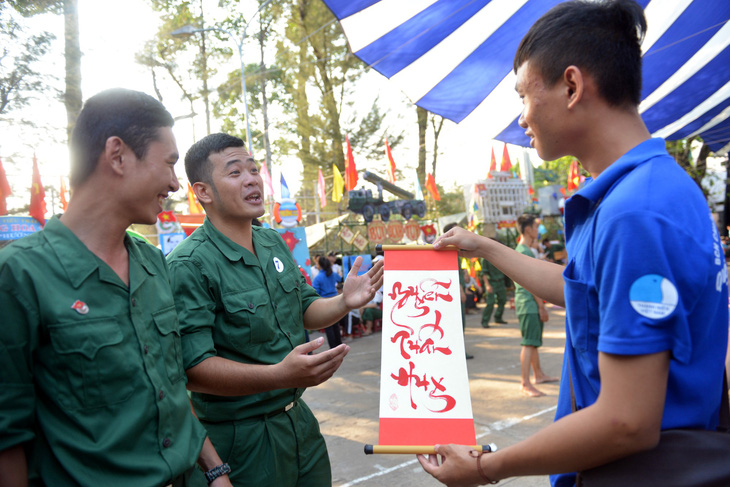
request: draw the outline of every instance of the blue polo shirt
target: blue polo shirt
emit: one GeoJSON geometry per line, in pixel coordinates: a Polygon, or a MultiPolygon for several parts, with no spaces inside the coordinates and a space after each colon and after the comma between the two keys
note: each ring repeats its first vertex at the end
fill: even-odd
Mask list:
{"type": "MultiPolygon", "coordinates": [[[[600,390],[598,352],[622,355],[640,355],[672,351],[662,429],[679,428],[714,429],[718,423],[728,326],[728,297],[727,272],[718,232],[702,192],[686,173],[667,153],[663,139],[650,139],[638,145],[616,161],[567,201],[565,210],[567,249],[570,260],[564,272],[566,309],[566,335],[565,356],[556,420],[571,412],[568,365],[571,369],[577,408],[587,407],[595,402],[600,390]]],[[[573,485],[573,475],[552,477],[554,485],[573,485]]]]}

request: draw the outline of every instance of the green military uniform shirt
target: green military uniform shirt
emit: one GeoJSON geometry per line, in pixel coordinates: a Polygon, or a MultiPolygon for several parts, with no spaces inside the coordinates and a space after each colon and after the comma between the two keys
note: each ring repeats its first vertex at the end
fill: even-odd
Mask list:
{"type": "Polygon", "coordinates": [[[481,264],[482,270],[481,272],[482,276],[486,277],[491,286],[493,287],[496,293],[499,289],[505,289],[505,274],[490,262],[486,259],[481,259],[481,264]]]}
{"type": "Polygon", "coordinates": [[[163,254],[147,243],[126,236],[125,242],[129,255],[129,287],[55,217],[47,223],[44,230],[16,242],[0,251],[0,309],[3,315],[0,344],[0,450],[26,444],[32,485],[40,478],[48,486],[84,485],[89,486],[162,486],[192,467],[202,447],[206,432],[192,415],[186,392],[178,322],[163,254]]]}
{"type": "MultiPolygon", "coordinates": [[[[531,313],[538,314],[538,308],[537,303],[530,292],[517,283],[515,281],[515,310],[518,315],[531,313]]],[[[534,252],[528,247],[520,243],[515,249],[518,252],[531,257],[535,258],[534,252]]]]}
{"type": "MultiPolygon", "coordinates": [[[[297,346],[304,343],[303,315],[309,305],[319,297],[312,287],[308,285],[298,269],[289,249],[276,231],[252,226],[255,255],[227,238],[206,218],[204,224],[173,250],[168,258],[183,334],[182,341],[185,370],[212,356],[218,356],[242,363],[275,364],[280,362],[297,346]]],[[[226,397],[192,392],[192,400],[200,419],[212,422],[238,420],[271,413],[284,407],[302,395],[304,389],[280,389],[237,397],[226,397]]]]}

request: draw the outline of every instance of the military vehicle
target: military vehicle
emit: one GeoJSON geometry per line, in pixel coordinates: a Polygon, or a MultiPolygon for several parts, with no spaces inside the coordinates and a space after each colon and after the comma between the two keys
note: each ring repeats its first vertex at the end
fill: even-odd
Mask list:
{"type": "Polygon", "coordinates": [[[348,191],[348,210],[362,215],[366,223],[371,222],[375,214],[380,214],[382,221],[387,222],[392,214],[400,214],[406,220],[410,219],[414,214],[421,218],[425,217],[426,207],[424,200],[415,200],[413,194],[366,170],[363,175],[364,179],[377,185],[378,194],[375,198],[370,189],[359,189],[348,191]],[[383,189],[403,199],[387,202],[383,200],[383,189]]]}

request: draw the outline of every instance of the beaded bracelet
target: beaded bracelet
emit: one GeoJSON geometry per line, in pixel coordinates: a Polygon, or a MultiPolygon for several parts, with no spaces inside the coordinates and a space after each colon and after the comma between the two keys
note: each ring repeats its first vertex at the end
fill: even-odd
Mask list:
{"type": "Polygon", "coordinates": [[[476,457],[477,467],[478,472],[481,477],[486,483],[491,484],[496,484],[499,482],[497,481],[492,481],[484,472],[481,465],[481,461],[480,461],[482,456],[485,452],[481,451],[483,452],[479,452],[478,456],[476,457]]]}

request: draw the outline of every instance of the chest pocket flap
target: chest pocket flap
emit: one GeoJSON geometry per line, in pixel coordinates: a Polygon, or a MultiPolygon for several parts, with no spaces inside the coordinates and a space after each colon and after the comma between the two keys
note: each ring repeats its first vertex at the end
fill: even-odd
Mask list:
{"type": "Polygon", "coordinates": [[[67,354],[78,353],[92,360],[96,357],[98,351],[105,347],[121,343],[123,339],[123,334],[115,318],[102,318],[98,319],[86,320],[71,324],[53,325],[48,328],[53,347],[59,354],[67,354]]]}
{"type": "Polygon", "coordinates": [[[222,303],[225,310],[226,324],[217,331],[233,342],[243,345],[266,343],[273,338],[275,322],[271,307],[267,306],[269,299],[268,293],[262,288],[255,288],[250,290],[231,292],[222,295],[222,303]]]}

